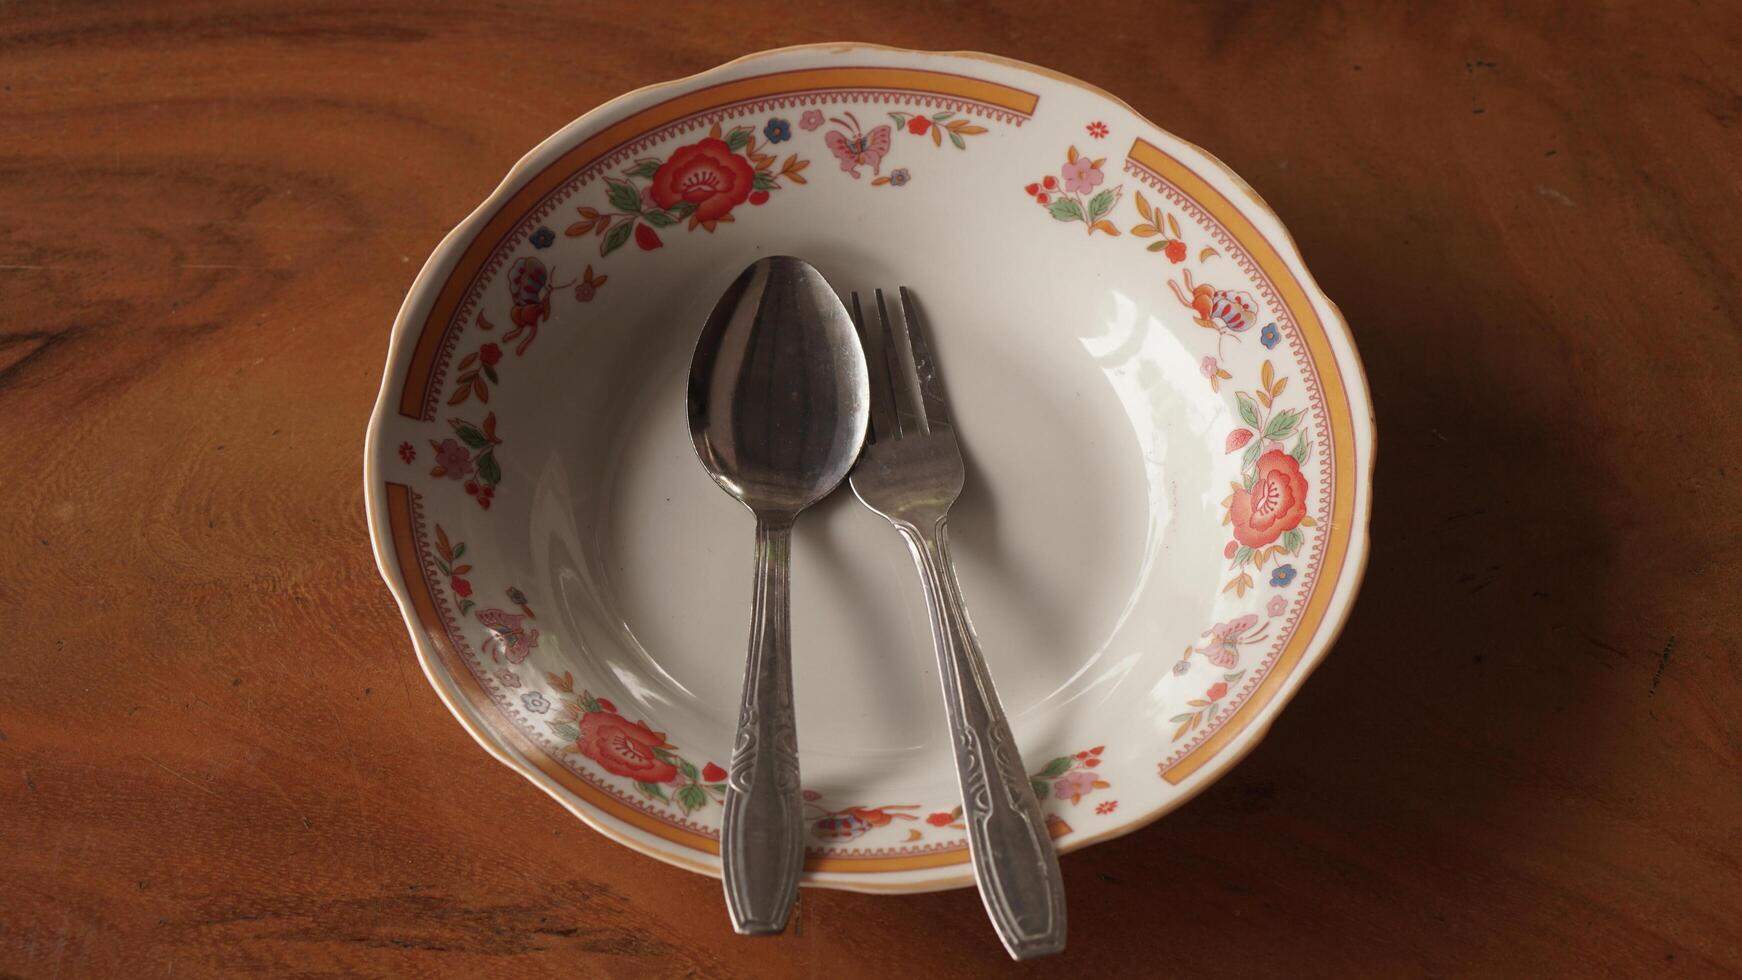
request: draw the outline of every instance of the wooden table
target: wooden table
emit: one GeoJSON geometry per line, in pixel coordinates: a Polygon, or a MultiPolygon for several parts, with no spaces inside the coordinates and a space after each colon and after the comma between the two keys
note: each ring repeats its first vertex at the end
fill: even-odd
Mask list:
{"type": "Polygon", "coordinates": [[[829,4],[283,3],[17,3],[0,6],[0,638],[0,972],[36,976],[344,975],[969,976],[1009,970],[971,891],[892,899],[809,891],[788,937],[749,942],[728,933],[716,883],[612,846],[477,748],[425,685],[367,546],[358,463],[390,322],[419,263],[529,145],[611,95],[779,43],[860,38],[907,46],[984,49],[1049,65],[1120,93],[1163,126],[1220,154],[1279,210],[1361,343],[1381,426],[1372,560],[1360,604],[1337,648],[1257,752],[1212,790],[1154,827],[1067,858],[1071,951],[1030,971],[1062,976],[1245,975],[1715,974],[1742,970],[1742,452],[1742,13],[1733,3],[1623,3],[1520,14],[1468,4],[829,4]]]}

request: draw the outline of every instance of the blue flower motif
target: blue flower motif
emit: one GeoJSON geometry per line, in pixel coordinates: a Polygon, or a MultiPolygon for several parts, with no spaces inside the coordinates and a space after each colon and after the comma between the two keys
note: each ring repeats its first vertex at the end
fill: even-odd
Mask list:
{"type": "Polygon", "coordinates": [[[1263,346],[1272,350],[1277,346],[1280,341],[1280,332],[1274,322],[1265,325],[1262,329],[1260,335],[1260,340],[1263,346]]]}
{"type": "Polygon", "coordinates": [[[766,139],[771,143],[779,143],[788,140],[791,135],[790,125],[787,120],[772,117],[766,124],[763,132],[766,139]]]}
{"type": "Polygon", "coordinates": [[[910,174],[908,170],[904,168],[900,168],[893,171],[890,175],[890,183],[894,186],[902,186],[909,182],[910,178],[910,174]]]}
{"type": "Polygon", "coordinates": [[[1296,576],[1296,569],[1290,564],[1283,564],[1274,568],[1270,580],[1270,585],[1276,587],[1283,587],[1289,585],[1296,576]]]}
{"type": "Polygon", "coordinates": [[[539,249],[544,249],[553,244],[555,236],[553,231],[547,227],[540,226],[530,237],[530,243],[539,249]]]}
{"type": "Polygon", "coordinates": [[[535,713],[542,714],[547,712],[551,706],[550,701],[539,691],[529,691],[522,695],[522,702],[526,709],[535,713]]]}

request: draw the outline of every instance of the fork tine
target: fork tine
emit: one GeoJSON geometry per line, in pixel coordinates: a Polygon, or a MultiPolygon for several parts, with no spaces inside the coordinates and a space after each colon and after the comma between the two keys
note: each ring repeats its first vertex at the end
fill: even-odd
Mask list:
{"type": "Polygon", "coordinates": [[[880,321],[878,330],[869,328],[865,320],[858,293],[851,294],[851,315],[866,357],[870,395],[870,433],[872,441],[889,441],[900,437],[892,389],[892,384],[883,353],[887,345],[885,332],[880,321]]]}
{"type": "Polygon", "coordinates": [[[885,359],[891,380],[896,412],[903,432],[910,435],[929,433],[925,411],[911,366],[912,353],[906,314],[891,318],[882,289],[877,289],[876,296],[878,311],[883,324],[882,339],[885,344],[885,359]]]}
{"type": "Polygon", "coordinates": [[[934,425],[950,426],[952,422],[936,363],[930,352],[925,330],[911,291],[903,285],[899,290],[902,310],[918,383],[921,402],[928,429],[934,425]]]}

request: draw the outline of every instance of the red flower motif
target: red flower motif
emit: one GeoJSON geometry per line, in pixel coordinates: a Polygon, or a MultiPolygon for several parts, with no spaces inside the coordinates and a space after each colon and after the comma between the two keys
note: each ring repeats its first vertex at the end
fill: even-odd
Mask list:
{"type": "Polygon", "coordinates": [[[1260,457],[1257,463],[1257,478],[1250,489],[1235,491],[1228,507],[1234,538],[1239,544],[1254,548],[1269,545],[1284,533],[1297,527],[1306,513],[1307,482],[1294,457],[1281,450],[1271,450],[1260,457]]]}
{"type": "Polygon", "coordinates": [[[1045,205],[1049,203],[1050,199],[1049,195],[1045,193],[1041,193],[1035,196],[1038,204],[1045,205]]]}
{"type": "Polygon", "coordinates": [[[770,196],[768,192],[758,190],[751,193],[748,198],[748,201],[751,205],[756,206],[766,203],[770,196]]]}
{"type": "Polygon", "coordinates": [[[951,813],[945,812],[936,812],[926,816],[926,822],[935,827],[946,827],[953,823],[955,818],[951,813]]]}
{"type": "Polygon", "coordinates": [[[1212,701],[1218,701],[1224,697],[1228,691],[1228,685],[1224,682],[1217,682],[1210,686],[1206,693],[1207,700],[1212,701]]]}
{"type": "Polygon", "coordinates": [[[709,783],[715,783],[720,782],[726,779],[728,774],[727,771],[715,764],[710,762],[701,771],[701,776],[703,781],[709,783]]]}
{"type": "Polygon", "coordinates": [[[403,462],[408,464],[414,461],[416,457],[416,450],[412,443],[408,441],[403,441],[398,448],[398,453],[403,462]]]}
{"type": "Polygon", "coordinates": [[[1043,178],[1042,184],[1045,189],[1052,190],[1057,187],[1057,178],[1049,175],[1043,178]]]}
{"type": "Polygon", "coordinates": [[[1184,261],[1187,255],[1187,250],[1184,243],[1176,239],[1169,242],[1164,249],[1165,256],[1173,263],[1177,264],[1184,261]]]}
{"type": "Polygon", "coordinates": [[[1117,810],[1118,800],[1112,800],[1106,801],[1097,805],[1095,811],[1099,815],[1107,815],[1117,810]]]}
{"type": "Polygon", "coordinates": [[[701,223],[717,220],[745,201],[753,189],[754,173],[748,161],[732,151],[724,140],[709,136],[694,144],[678,148],[655,172],[650,188],[652,196],[661,208],[669,208],[684,200],[697,206],[692,216],[701,223]]]}
{"type": "Polygon", "coordinates": [[[637,244],[641,249],[649,251],[662,247],[663,242],[650,225],[640,224],[635,229],[634,236],[637,244]]]}
{"type": "Polygon", "coordinates": [[[1229,541],[1224,549],[1224,558],[1231,560],[1238,551],[1239,545],[1237,541],[1229,541]]]}
{"type": "Polygon", "coordinates": [[[482,363],[488,366],[494,366],[501,361],[502,353],[500,347],[494,343],[485,343],[479,350],[479,358],[482,363]]]}
{"type": "Polygon", "coordinates": [[[1031,196],[1039,195],[1040,190],[1040,185],[1036,181],[1025,186],[1025,192],[1031,196]]]}
{"type": "Polygon", "coordinates": [[[654,750],[666,744],[664,738],[639,722],[631,723],[612,711],[587,712],[580,721],[576,749],[609,772],[647,783],[664,783],[675,780],[677,768],[657,756],[654,750]]]}
{"type": "Polygon", "coordinates": [[[473,591],[472,587],[468,580],[458,577],[451,578],[451,586],[455,594],[461,598],[465,598],[471,596],[473,591]]]}
{"type": "Polygon", "coordinates": [[[1090,136],[1096,139],[1100,139],[1106,137],[1109,133],[1109,128],[1103,121],[1095,121],[1090,123],[1086,126],[1086,130],[1090,136]]]}
{"type": "Polygon", "coordinates": [[[925,117],[916,115],[907,122],[907,128],[910,133],[916,135],[924,135],[932,123],[925,117]]]}

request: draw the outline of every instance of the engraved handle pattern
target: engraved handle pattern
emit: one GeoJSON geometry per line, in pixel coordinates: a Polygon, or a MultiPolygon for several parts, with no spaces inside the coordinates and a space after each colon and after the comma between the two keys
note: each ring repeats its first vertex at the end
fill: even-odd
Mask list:
{"type": "Polygon", "coordinates": [[[724,803],[721,847],[725,896],[734,930],[741,934],[777,934],[783,930],[796,897],[803,861],[803,815],[790,656],[789,591],[791,520],[759,520],[756,535],[756,569],[748,656],[739,720],[724,803]]]}
{"type": "Polygon", "coordinates": [[[919,568],[928,605],[953,744],[974,873],[987,911],[1004,945],[1016,960],[1030,959],[1060,952],[1066,943],[1066,913],[1063,880],[1053,844],[975,637],[951,562],[945,521],[940,518],[930,534],[920,527],[899,525],[919,568]]]}

